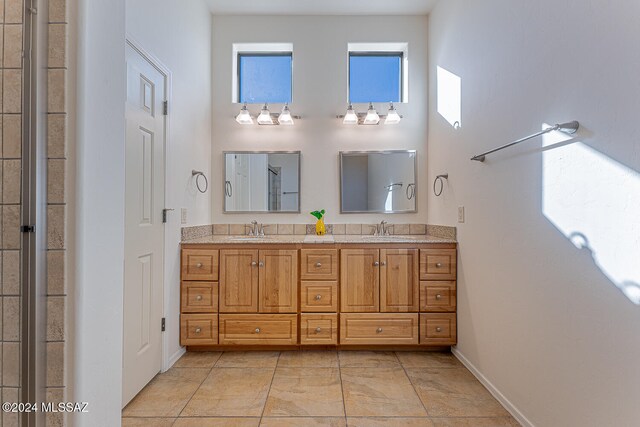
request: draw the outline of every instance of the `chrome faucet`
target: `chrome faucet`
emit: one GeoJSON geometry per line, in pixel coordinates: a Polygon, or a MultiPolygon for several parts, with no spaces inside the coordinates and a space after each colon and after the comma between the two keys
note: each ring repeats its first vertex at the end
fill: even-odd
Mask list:
{"type": "Polygon", "coordinates": [[[248,235],[251,236],[258,236],[259,228],[258,223],[256,220],[252,220],[249,227],[249,231],[248,235]]]}
{"type": "Polygon", "coordinates": [[[390,235],[389,230],[390,227],[393,227],[393,225],[388,225],[387,221],[382,220],[380,224],[376,225],[374,232],[374,236],[388,236],[390,235]]]}

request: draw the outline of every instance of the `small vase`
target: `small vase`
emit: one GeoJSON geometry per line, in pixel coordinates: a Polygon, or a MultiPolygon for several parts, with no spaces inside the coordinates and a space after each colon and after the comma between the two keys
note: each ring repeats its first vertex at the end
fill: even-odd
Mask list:
{"type": "Polygon", "coordinates": [[[326,228],[323,219],[318,219],[316,223],[316,234],[320,236],[326,234],[326,228]]]}

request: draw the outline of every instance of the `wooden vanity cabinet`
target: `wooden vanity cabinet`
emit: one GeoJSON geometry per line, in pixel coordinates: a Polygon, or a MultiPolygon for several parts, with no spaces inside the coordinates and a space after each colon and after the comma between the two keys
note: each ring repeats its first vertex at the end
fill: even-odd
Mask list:
{"type": "Polygon", "coordinates": [[[296,313],[298,296],[298,259],[296,250],[220,250],[220,313],[296,313]]]}
{"type": "Polygon", "coordinates": [[[243,244],[225,245],[187,245],[182,248],[181,295],[181,344],[194,347],[335,346],[394,346],[439,347],[457,344],[456,301],[457,252],[455,244],[365,244],[308,245],[304,244],[260,245],[243,244]]]}

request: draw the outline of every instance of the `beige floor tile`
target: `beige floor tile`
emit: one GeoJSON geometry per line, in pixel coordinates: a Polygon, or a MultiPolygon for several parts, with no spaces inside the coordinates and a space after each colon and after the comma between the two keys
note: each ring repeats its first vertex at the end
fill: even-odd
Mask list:
{"type": "Polygon", "coordinates": [[[355,351],[340,351],[339,354],[340,367],[399,367],[399,362],[394,352],[355,351]]]}
{"type": "Polygon", "coordinates": [[[175,363],[174,367],[182,367],[205,368],[212,368],[220,357],[223,352],[187,352],[175,363]]]}
{"type": "Polygon", "coordinates": [[[464,367],[463,366],[454,355],[449,352],[440,352],[425,351],[421,352],[395,352],[401,364],[406,368],[417,368],[421,367],[434,368],[464,367]]]}
{"type": "Polygon", "coordinates": [[[173,427],[258,427],[261,418],[231,417],[226,417],[224,418],[181,418],[177,419],[173,427]]]}
{"type": "Polygon", "coordinates": [[[172,368],[166,372],[158,375],[127,405],[123,411],[123,417],[166,417],[177,416],[206,377],[209,371],[208,369],[192,368],[172,368]]]}
{"type": "Polygon", "coordinates": [[[373,418],[355,417],[349,417],[346,424],[350,427],[433,427],[433,423],[427,418],[409,418],[403,417],[393,418],[377,417],[373,418]]]}
{"type": "Polygon", "coordinates": [[[335,368],[285,368],[277,367],[264,411],[264,416],[344,416],[344,408],[339,370],[335,368]]]}
{"type": "Polygon", "coordinates": [[[214,368],[182,412],[180,416],[203,416],[214,417],[218,416],[255,417],[261,416],[275,368],[214,368]]]}
{"type": "Polygon", "coordinates": [[[422,368],[409,368],[407,372],[420,398],[424,404],[430,416],[435,417],[503,417],[510,416],[507,412],[466,368],[446,369],[422,368]]]}
{"type": "Polygon", "coordinates": [[[122,427],[170,427],[174,425],[175,418],[155,418],[149,417],[147,418],[122,418],[122,427]]]}
{"type": "Polygon", "coordinates": [[[519,427],[520,425],[516,420],[510,417],[504,417],[500,418],[434,418],[432,419],[434,427],[519,427]]]}
{"type": "Polygon", "coordinates": [[[323,427],[346,427],[346,423],[345,418],[341,417],[295,417],[291,418],[279,417],[269,418],[265,417],[260,424],[260,427],[310,427],[314,426],[323,427]]]}
{"type": "Polygon", "coordinates": [[[428,416],[414,389],[402,368],[398,366],[394,368],[384,367],[372,368],[341,368],[341,375],[347,416],[383,416],[416,417],[428,416]]]}
{"type": "Polygon", "coordinates": [[[279,355],[279,352],[257,351],[239,351],[237,352],[224,352],[216,363],[215,367],[243,367],[266,368],[276,367],[279,355]]]}
{"type": "Polygon", "coordinates": [[[305,367],[309,368],[332,367],[338,367],[338,361],[337,352],[333,351],[286,351],[281,353],[278,363],[278,367],[305,367]]]}

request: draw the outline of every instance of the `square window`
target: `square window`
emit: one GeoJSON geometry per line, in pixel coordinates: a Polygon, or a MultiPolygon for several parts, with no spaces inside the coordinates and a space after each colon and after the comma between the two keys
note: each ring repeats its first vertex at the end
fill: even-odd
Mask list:
{"type": "Polygon", "coordinates": [[[238,81],[238,99],[240,103],[291,103],[292,95],[292,52],[287,52],[238,53],[237,59],[238,81]]]}
{"type": "Polygon", "coordinates": [[[404,52],[349,52],[349,103],[387,102],[403,102],[404,52]]]}

